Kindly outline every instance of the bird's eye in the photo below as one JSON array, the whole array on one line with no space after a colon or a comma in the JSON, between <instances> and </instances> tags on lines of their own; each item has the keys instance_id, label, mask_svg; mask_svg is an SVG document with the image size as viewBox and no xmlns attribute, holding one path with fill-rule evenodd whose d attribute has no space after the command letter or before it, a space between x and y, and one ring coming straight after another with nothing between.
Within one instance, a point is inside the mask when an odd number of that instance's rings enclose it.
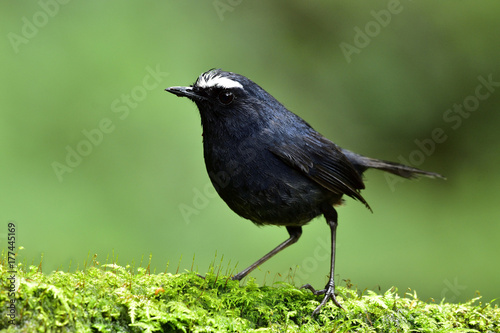
<instances>
[{"instance_id":1,"label":"bird's eye","mask_svg":"<svg viewBox=\"0 0 500 333\"><path fill-rule=\"evenodd\" d=\"M219 93L218 98L219 102L225 105L228 105L233 101L234 97L233 93L229 91L225 90L224 90Z\"/></svg>"}]
</instances>

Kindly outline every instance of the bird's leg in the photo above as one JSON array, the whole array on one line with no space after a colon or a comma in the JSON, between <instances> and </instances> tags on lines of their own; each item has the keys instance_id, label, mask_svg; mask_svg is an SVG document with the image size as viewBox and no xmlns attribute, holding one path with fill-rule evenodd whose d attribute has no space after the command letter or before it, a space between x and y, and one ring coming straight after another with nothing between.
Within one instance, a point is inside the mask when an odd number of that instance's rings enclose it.
<instances>
[{"instance_id":1,"label":"bird's leg","mask_svg":"<svg viewBox=\"0 0 500 333\"><path fill-rule=\"evenodd\" d=\"M324 294L325 295L322 301L318 307L313 311L313 316L318 314L321 309L328 301L330 299L339 307L343 309L337 300L335 296L335 284L334 280L335 258L336 239L337 219L337 212L332 206L328 206L323 209L323 213L326 219L327 223L330 227L331 233L331 263L329 280L327 284L324 289L320 290L316 290L309 284L304 285L300 288L305 288L310 290L316 295Z\"/></svg>"},{"instance_id":2,"label":"bird's leg","mask_svg":"<svg viewBox=\"0 0 500 333\"><path fill-rule=\"evenodd\" d=\"M290 236L288 239L279 245L271 251L261 258L247 268L232 277L232 280L241 280L256 268L272 257L276 254L284 249L289 246L297 242L300 237L302 233L302 227L290 227L286 226L287 230Z\"/></svg>"}]
</instances>

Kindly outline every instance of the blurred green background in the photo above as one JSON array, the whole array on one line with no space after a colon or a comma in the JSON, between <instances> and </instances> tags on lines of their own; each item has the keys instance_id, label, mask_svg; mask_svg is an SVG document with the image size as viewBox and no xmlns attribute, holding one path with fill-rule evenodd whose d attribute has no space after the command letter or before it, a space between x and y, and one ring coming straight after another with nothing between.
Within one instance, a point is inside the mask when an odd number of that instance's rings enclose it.
<instances>
[{"instance_id":1,"label":"blurred green background","mask_svg":"<svg viewBox=\"0 0 500 333\"><path fill-rule=\"evenodd\" d=\"M199 114L194 104L164 92L165 87L192 84L200 73L215 67L247 75L337 144L365 155L396 161L406 160L421 168L442 173L449 179L396 182L378 171L367 171L364 195L375 213L350 199L339 211L337 282L344 285L348 279L359 288L414 290L424 299L463 301L474 297L478 290L486 302L500 296L499 278L500 228L496 206L500 184L499 123L500 81L498 41L500 2L446 1L433 2L391 1L350 2L254 1L71 1L44 0L4 4L0 16L1 38L0 125L0 216L2 249L6 249L7 222L17 223L17 245L25 246L18 259L38 264L43 253L43 271L75 269L95 253L101 264L116 256L119 264L146 264L151 253L153 270L175 272L181 255L180 270L194 268L204 274L215 256L240 271L289 236L285 229L271 226L260 228L234 214L214 192L204 168ZM260 283L284 280L292 268L295 284L310 283L319 288L325 284L329 266L329 231L323 219L318 218L305 227L301 240L251 274ZM439 142L430 143L437 128Z\"/></svg>"}]
</instances>

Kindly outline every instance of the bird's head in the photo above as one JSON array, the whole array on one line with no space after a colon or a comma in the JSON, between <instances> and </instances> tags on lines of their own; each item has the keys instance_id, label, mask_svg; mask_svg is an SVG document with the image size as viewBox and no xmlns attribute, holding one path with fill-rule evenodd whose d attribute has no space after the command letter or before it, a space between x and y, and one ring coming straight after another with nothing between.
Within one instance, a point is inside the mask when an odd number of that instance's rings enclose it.
<instances>
[{"instance_id":1,"label":"bird's head","mask_svg":"<svg viewBox=\"0 0 500 333\"><path fill-rule=\"evenodd\" d=\"M272 96L254 82L242 75L217 69L211 69L198 77L194 84L187 86L173 86L165 90L180 97L186 97L195 102L199 109L202 118L202 122L213 121L223 122L223 119L235 121L244 121L248 126L254 121L259 123L271 117L273 113L278 112L283 106Z\"/></svg>"},{"instance_id":2,"label":"bird's head","mask_svg":"<svg viewBox=\"0 0 500 333\"><path fill-rule=\"evenodd\" d=\"M212 69L200 75L197 79L194 84L186 87L182 86L176 86L168 88L165 90L180 97L187 97L203 108L205 107L216 108L226 108L234 103L236 98L236 100L241 98L245 91L244 84L245 78L237 74L223 71L219 69Z\"/></svg>"},{"instance_id":3,"label":"bird's head","mask_svg":"<svg viewBox=\"0 0 500 333\"><path fill-rule=\"evenodd\" d=\"M267 93L255 83L242 75L217 69L211 69L198 77L194 84L186 87L180 86L170 87L165 90L180 97L187 97L196 103L201 112L212 110L217 113L221 112L226 113L228 109L240 108L247 104L247 108L252 106L250 104L256 100L265 98Z\"/></svg>"}]
</instances>

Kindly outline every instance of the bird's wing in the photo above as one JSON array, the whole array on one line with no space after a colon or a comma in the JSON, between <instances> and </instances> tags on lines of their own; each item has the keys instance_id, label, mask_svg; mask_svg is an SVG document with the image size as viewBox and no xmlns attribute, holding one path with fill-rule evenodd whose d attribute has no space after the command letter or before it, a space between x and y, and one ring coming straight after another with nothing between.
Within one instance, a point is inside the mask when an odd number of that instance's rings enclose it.
<instances>
[{"instance_id":1,"label":"bird's wing","mask_svg":"<svg viewBox=\"0 0 500 333\"><path fill-rule=\"evenodd\" d=\"M338 194L345 194L364 203L370 209L368 204L359 192L364 186L361 176L338 147L332 142L325 138L315 131L311 131L308 135L303 137L303 141L299 142L287 142L276 145L269 150L289 165L297 169L317 183L333 193Z\"/></svg>"}]
</instances>

